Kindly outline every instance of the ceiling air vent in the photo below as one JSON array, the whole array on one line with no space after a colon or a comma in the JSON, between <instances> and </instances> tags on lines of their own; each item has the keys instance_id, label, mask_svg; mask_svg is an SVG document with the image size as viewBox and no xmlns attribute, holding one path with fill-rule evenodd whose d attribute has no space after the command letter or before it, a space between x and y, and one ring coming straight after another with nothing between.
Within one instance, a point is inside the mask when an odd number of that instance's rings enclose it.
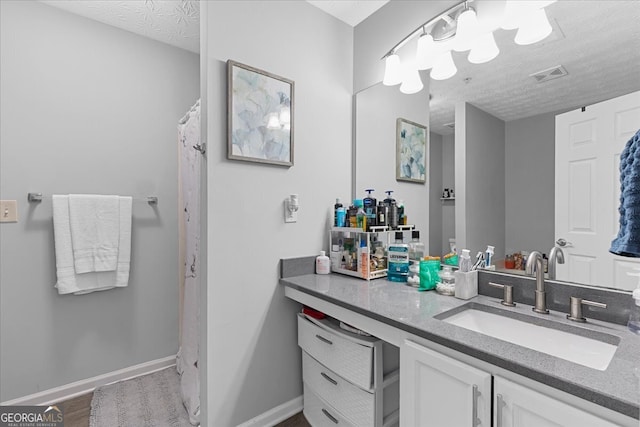
<instances>
[{"instance_id":1,"label":"ceiling air vent","mask_svg":"<svg viewBox=\"0 0 640 427\"><path fill-rule=\"evenodd\" d=\"M536 72L529 75L538 83L542 83L550 80L568 75L568 73L564 67L560 65Z\"/></svg>"},{"instance_id":2,"label":"ceiling air vent","mask_svg":"<svg viewBox=\"0 0 640 427\"><path fill-rule=\"evenodd\" d=\"M444 124L443 126L453 129L455 129L455 122L451 122L451 123Z\"/></svg>"}]
</instances>

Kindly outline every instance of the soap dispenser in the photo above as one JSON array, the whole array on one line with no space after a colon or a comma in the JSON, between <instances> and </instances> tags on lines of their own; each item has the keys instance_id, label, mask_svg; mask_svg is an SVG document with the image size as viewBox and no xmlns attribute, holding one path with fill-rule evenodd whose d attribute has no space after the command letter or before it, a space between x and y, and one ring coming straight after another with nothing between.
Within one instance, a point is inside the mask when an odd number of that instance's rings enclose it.
<instances>
[{"instance_id":1,"label":"soap dispenser","mask_svg":"<svg viewBox=\"0 0 640 427\"><path fill-rule=\"evenodd\" d=\"M631 307L628 323L628 329L632 332L636 334L640 335L640 268L633 269L639 272L637 273L627 273L628 275L633 276L638 276L639 281L638 282L637 288L633 291L632 296L634 303Z\"/></svg>"}]
</instances>

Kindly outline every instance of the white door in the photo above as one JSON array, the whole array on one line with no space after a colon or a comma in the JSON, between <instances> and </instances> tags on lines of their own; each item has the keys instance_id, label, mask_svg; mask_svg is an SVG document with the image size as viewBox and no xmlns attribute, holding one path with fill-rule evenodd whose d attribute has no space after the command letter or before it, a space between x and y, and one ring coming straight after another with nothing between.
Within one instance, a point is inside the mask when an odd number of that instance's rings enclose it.
<instances>
[{"instance_id":1,"label":"white door","mask_svg":"<svg viewBox=\"0 0 640 427\"><path fill-rule=\"evenodd\" d=\"M435 427L480 426L489 427L491 423L491 376L487 373L419 345L406 340L400 349L400 427Z\"/></svg>"},{"instance_id":2,"label":"white door","mask_svg":"<svg viewBox=\"0 0 640 427\"><path fill-rule=\"evenodd\" d=\"M499 377L494 376L494 408L495 420L494 427L615 427L618 426L601 418L553 398Z\"/></svg>"},{"instance_id":3,"label":"white door","mask_svg":"<svg viewBox=\"0 0 640 427\"><path fill-rule=\"evenodd\" d=\"M574 282L607 286L630 290L636 287L637 279L626 275L633 267L640 267L640 259L616 256L608 252L611 242L618 233L618 212L620 191L619 172L620 154L627 142L640 127L640 91L626 95L556 116L556 150L555 169L556 177L555 212L555 236L565 254L565 264L557 264L557 278ZM562 246L560 239L567 241L566 245Z\"/></svg>"}]
</instances>

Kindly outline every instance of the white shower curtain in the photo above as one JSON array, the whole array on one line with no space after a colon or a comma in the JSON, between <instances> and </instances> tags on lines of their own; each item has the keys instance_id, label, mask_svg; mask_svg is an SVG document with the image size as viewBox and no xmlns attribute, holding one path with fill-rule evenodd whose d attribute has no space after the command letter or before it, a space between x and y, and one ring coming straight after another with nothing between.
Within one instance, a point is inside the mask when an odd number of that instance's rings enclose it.
<instances>
[{"instance_id":1,"label":"white shower curtain","mask_svg":"<svg viewBox=\"0 0 640 427\"><path fill-rule=\"evenodd\" d=\"M180 163L179 161L180 177L179 196L181 224L180 230L181 278L180 348L177 355L176 366L181 377L180 386L183 401L192 425L198 425L200 412L200 387L198 367L199 347L199 284L200 262L200 153L192 147L200 145L200 102L199 100L180 121L178 126Z\"/></svg>"}]
</instances>

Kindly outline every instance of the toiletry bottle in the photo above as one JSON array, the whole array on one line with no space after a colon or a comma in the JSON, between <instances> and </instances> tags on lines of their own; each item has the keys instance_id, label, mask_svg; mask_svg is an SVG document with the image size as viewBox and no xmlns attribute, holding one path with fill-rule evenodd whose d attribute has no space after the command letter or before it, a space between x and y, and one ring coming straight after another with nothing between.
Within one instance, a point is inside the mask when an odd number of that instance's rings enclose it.
<instances>
[{"instance_id":1,"label":"toiletry bottle","mask_svg":"<svg viewBox=\"0 0 640 427\"><path fill-rule=\"evenodd\" d=\"M470 250L468 249L463 249L460 257L459 264L459 271L462 272L467 272L471 271L471 267L472 265L470 255Z\"/></svg>"},{"instance_id":2,"label":"toiletry bottle","mask_svg":"<svg viewBox=\"0 0 640 427\"><path fill-rule=\"evenodd\" d=\"M339 226L338 223L338 213L337 215L338 209L343 207L343 204L341 203L339 198L336 198L336 202L334 205L334 226Z\"/></svg>"},{"instance_id":3,"label":"toiletry bottle","mask_svg":"<svg viewBox=\"0 0 640 427\"><path fill-rule=\"evenodd\" d=\"M488 245L486 250L485 253L485 265L484 267L488 269L491 267L494 253L494 246L493 246Z\"/></svg>"},{"instance_id":4,"label":"toiletry bottle","mask_svg":"<svg viewBox=\"0 0 640 427\"><path fill-rule=\"evenodd\" d=\"M376 206L377 200L370 195L375 190L371 189L364 190L369 194L363 199L364 209L365 213L367 217L367 223L368 227L378 225L376 219Z\"/></svg>"},{"instance_id":5,"label":"toiletry bottle","mask_svg":"<svg viewBox=\"0 0 640 427\"><path fill-rule=\"evenodd\" d=\"M360 198L355 201L358 209L357 211L356 218L356 226L364 231L368 230L367 229L367 217L363 206L363 202Z\"/></svg>"},{"instance_id":6,"label":"toiletry bottle","mask_svg":"<svg viewBox=\"0 0 640 427\"><path fill-rule=\"evenodd\" d=\"M640 271L639 267L633 270L639 271L638 273L627 273L628 275L633 276L638 276L639 281L636 289L633 291L632 296L634 303L630 309L630 313L628 323L628 329L632 332L636 334L640 335Z\"/></svg>"},{"instance_id":7,"label":"toiletry bottle","mask_svg":"<svg viewBox=\"0 0 640 427\"><path fill-rule=\"evenodd\" d=\"M402 200L397 201L398 211L398 221L399 225L407 225L407 219L405 213L405 209L404 204Z\"/></svg>"},{"instance_id":8,"label":"toiletry bottle","mask_svg":"<svg viewBox=\"0 0 640 427\"><path fill-rule=\"evenodd\" d=\"M412 230L412 239L408 246L409 246L409 259L413 261L420 261L425 255L425 244L420 241L420 232L417 230Z\"/></svg>"},{"instance_id":9,"label":"toiletry bottle","mask_svg":"<svg viewBox=\"0 0 640 427\"><path fill-rule=\"evenodd\" d=\"M396 200L391 197L393 191L389 190L385 192L387 193L387 199L384 199L384 204L388 207L387 224L391 229L398 229L398 209L397 205Z\"/></svg>"},{"instance_id":10,"label":"toiletry bottle","mask_svg":"<svg viewBox=\"0 0 640 427\"><path fill-rule=\"evenodd\" d=\"M358 259L359 269L362 278L367 279L369 278L369 249L366 240L363 239L360 244L359 251L359 255Z\"/></svg>"},{"instance_id":11,"label":"toiletry bottle","mask_svg":"<svg viewBox=\"0 0 640 427\"><path fill-rule=\"evenodd\" d=\"M339 207L337 210L336 216L337 224L338 227L345 227L346 225L346 209L343 207Z\"/></svg>"},{"instance_id":12,"label":"toiletry bottle","mask_svg":"<svg viewBox=\"0 0 640 427\"><path fill-rule=\"evenodd\" d=\"M329 257L327 257L325 251L320 251L320 255L316 257L316 274L329 274L331 270L331 262Z\"/></svg>"},{"instance_id":13,"label":"toiletry bottle","mask_svg":"<svg viewBox=\"0 0 640 427\"><path fill-rule=\"evenodd\" d=\"M377 220L376 221L376 225L379 226L386 226L388 225L387 221L388 217L388 208L384 203L383 201L379 201L377 206L376 213Z\"/></svg>"},{"instance_id":14,"label":"toiletry bottle","mask_svg":"<svg viewBox=\"0 0 640 427\"><path fill-rule=\"evenodd\" d=\"M347 211L347 220L348 218L347 225L349 227L353 227L353 228L357 227L357 214L358 208L356 205L357 201L359 200L361 204L362 200L360 199L354 199L353 204L349 206L348 210Z\"/></svg>"},{"instance_id":15,"label":"toiletry bottle","mask_svg":"<svg viewBox=\"0 0 640 427\"><path fill-rule=\"evenodd\" d=\"M387 276L389 281L396 282L407 282L409 267L409 262L408 245L403 243L403 232L395 232L395 243L389 245L388 250L388 267Z\"/></svg>"}]
</instances>

